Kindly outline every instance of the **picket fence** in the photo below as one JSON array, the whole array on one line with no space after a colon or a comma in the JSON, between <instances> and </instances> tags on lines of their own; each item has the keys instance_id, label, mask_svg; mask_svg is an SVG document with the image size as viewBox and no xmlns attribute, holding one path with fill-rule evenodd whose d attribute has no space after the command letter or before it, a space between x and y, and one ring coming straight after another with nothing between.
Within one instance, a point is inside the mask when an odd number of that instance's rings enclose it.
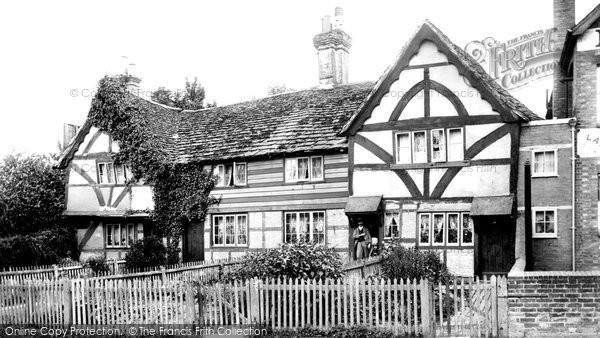
<instances>
[{"instance_id":1,"label":"picket fence","mask_svg":"<svg viewBox=\"0 0 600 338\"><path fill-rule=\"evenodd\" d=\"M278 279L234 281L225 283L187 282L156 279L122 279L30 280L25 283L0 286L0 324L76 324L99 325L132 324L187 324L210 325L259 324L276 328L298 328L307 326L324 328L359 325L389 329L401 335L498 337L506 330L506 277L490 279L460 279L444 284L434 284L425 280L386 280L353 278L333 280Z\"/></svg>"}]
</instances>

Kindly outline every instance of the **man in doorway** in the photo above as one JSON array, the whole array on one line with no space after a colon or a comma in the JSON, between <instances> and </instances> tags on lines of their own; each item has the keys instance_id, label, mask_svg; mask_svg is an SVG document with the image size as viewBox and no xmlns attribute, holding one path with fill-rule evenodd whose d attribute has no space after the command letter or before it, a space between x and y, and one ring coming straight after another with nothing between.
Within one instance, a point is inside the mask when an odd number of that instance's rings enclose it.
<instances>
[{"instance_id":1,"label":"man in doorway","mask_svg":"<svg viewBox=\"0 0 600 338\"><path fill-rule=\"evenodd\" d=\"M358 220L358 227L354 229L353 236L355 248L356 255L356 259L362 259L368 257L368 251L370 247L371 243L371 236L367 228L365 228L362 220Z\"/></svg>"}]
</instances>

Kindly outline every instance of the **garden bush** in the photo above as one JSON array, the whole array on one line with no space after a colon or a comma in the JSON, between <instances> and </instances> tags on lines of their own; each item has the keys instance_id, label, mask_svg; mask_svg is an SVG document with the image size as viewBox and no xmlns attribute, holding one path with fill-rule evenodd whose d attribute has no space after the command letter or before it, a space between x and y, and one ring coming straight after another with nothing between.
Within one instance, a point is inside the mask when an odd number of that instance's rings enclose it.
<instances>
[{"instance_id":1,"label":"garden bush","mask_svg":"<svg viewBox=\"0 0 600 338\"><path fill-rule=\"evenodd\" d=\"M397 240L387 246L382 256L381 274L383 278L398 279L426 279L435 283L448 281L452 276L449 272L445 264L436 252L414 248L408 248L404 246Z\"/></svg>"},{"instance_id":2,"label":"garden bush","mask_svg":"<svg viewBox=\"0 0 600 338\"><path fill-rule=\"evenodd\" d=\"M103 256L92 256L94 257L90 257L85 263L85 266L90 268L94 274L105 273L109 272L110 268L108 264Z\"/></svg>"},{"instance_id":3,"label":"garden bush","mask_svg":"<svg viewBox=\"0 0 600 338\"><path fill-rule=\"evenodd\" d=\"M0 238L0 268L12 266L28 266L35 265L56 264L68 257L74 258L77 251L74 232L73 228L59 227L55 227L44 230L35 233L23 235L16 235L8 237Z\"/></svg>"},{"instance_id":4,"label":"garden bush","mask_svg":"<svg viewBox=\"0 0 600 338\"><path fill-rule=\"evenodd\" d=\"M147 236L132 245L125 258L125 267L128 269L139 269L149 267L165 265L166 263L166 248L162 241L162 239L156 236Z\"/></svg>"},{"instance_id":5,"label":"garden bush","mask_svg":"<svg viewBox=\"0 0 600 338\"><path fill-rule=\"evenodd\" d=\"M282 277L293 278L338 278L343 275L342 266L342 261L340 257L333 248L328 248L321 245L317 245L303 242L284 244L279 247L247 254L245 258L245 262L231 272L229 277L234 279L267 278L278 278Z\"/></svg>"}]
</instances>

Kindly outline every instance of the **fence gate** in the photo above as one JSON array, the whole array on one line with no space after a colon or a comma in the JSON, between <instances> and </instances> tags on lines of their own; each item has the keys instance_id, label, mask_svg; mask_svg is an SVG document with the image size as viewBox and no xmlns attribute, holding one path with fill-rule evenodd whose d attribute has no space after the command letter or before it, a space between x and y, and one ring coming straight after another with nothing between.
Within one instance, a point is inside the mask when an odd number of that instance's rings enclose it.
<instances>
[{"instance_id":1,"label":"fence gate","mask_svg":"<svg viewBox=\"0 0 600 338\"><path fill-rule=\"evenodd\" d=\"M433 286L433 319L436 336L503 337L508 336L507 311L507 280L505 276L493 276L489 279L456 279L446 284L439 283Z\"/></svg>"}]
</instances>

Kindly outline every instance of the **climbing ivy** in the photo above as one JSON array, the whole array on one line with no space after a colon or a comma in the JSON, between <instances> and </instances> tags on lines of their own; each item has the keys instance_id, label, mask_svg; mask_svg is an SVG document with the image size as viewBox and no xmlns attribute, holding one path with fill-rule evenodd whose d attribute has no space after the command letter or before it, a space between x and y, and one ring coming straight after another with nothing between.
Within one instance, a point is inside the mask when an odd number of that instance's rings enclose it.
<instances>
[{"instance_id":1,"label":"climbing ivy","mask_svg":"<svg viewBox=\"0 0 600 338\"><path fill-rule=\"evenodd\" d=\"M100 80L97 93L93 99L88 117L91 124L112 137L119 145L119 152L114 155L115 161L126 164L132 169L133 177L128 183L142 182L153 187L154 210L150 211L158 235L167 238L170 260L173 261L177 253L178 241L186 226L191 222L204 219L208 207L220 201L210 196L210 191L214 188L215 181L210 171L203 170L203 165L193 162L179 163L170 157L164 146L164 138L151 131L149 117L145 109L149 109L145 101L127 91L127 75L111 76L107 76Z\"/></svg>"}]
</instances>

